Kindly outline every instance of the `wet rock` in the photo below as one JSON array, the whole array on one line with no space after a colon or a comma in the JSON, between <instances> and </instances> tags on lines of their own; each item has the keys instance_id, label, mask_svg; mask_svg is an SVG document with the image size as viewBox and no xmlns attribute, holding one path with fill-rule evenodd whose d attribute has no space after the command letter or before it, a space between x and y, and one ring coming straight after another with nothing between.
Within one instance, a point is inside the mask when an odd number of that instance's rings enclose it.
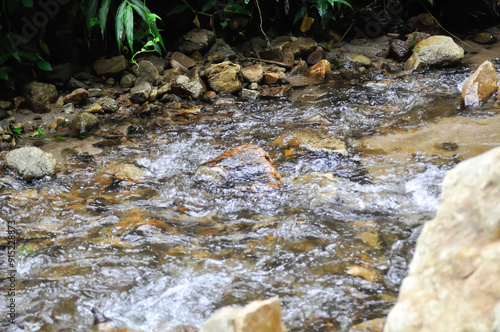
<instances>
[{"instance_id":1,"label":"wet rock","mask_svg":"<svg viewBox=\"0 0 500 332\"><path fill-rule=\"evenodd\" d=\"M418 54L414 53L404 64L404 70L414 72L412 71L418 72L423 71L427 66L420 58Z\"/></svg>"},{"instance_id":2,"label":"wet rock","mask_svg":"<svg viewBox=\"0 0 500 332\"><path fill-rule=\"evenodd\" d=\"M82 88L78 88L69 94L65 96L63 100L65 104L67 103L71 103L76 105L85 104L87 100L89 93L86 89Z\"/></svg>"},{"instance_id":3,"label":"wet rock","mask_svg":"<svg viewBox=\"0 0 500 332\"><path fill-rule=\"evenodd\" d=\"M298 37L295 41L291 42L291 51L295 57L300 57L305 58L311 53L316 50L317 46L318 46L316 42L312 38L304 37Z\"/></svg>"},{"instance_id":4,"label":"wet rock","mask_svg":"<svg viewBox=\"0 0 500 332\"><path fill-rule=\"evenodd\" d=\"M95 175L92 182L98 184L102 186L108 186L119 183L122 185L128 185L141 183L145 178L145 172L136 166L132 164L117 164L105 167L99 170Z\"/></svg>"},{"instance_id":5,"label":"wet rock","mask_svg":"<svg viewBox=\"0 0 500 332\"><path fill-rule=\"evenodd\" d=\"M200 166L195 174L203 181L207 183L211 183L221 187L233 187L257 191L272 187L279 187L282 183L281 177L273 165L270 157L268 153L258 146L249 144L240 146L224 153L215 159Z\"/></svg>"},{"instance_id":6,"label":"wet rock","mask_svg":"<svg viewBox=\"0 0 500 332\"><path fill-rule=\"evenodd\" d=\"M216 99L217 98L217 94L213 91L208 91L203 94L202 99L208 101L212 101Z\"/></svg>"},{"instance_id":7,"label":"wet rock","mask_svg":"<svg viewBox=\"0 0 500 332\"><path fill-rule=\"evenodd\" d=\"M384 332L415 331L500 331L500 306L499 302L500 286L498 279L500 272L500 215L498 197L500 190L500 148L495 148L481 155L462 162L447 174L443 182L441 204L435 218L425 223L417 241L415 252L409 268L409 274L403 281L397 303L389 313Z\"/></svg>"},{"instance_id":8,"label":"wet rock","mask_svg":"<svg viewBox=\"0 0 500 332\"><path fill-rule=\"evenodd\" d=\"M318 49L308 55L307 60L306 59L307 64L312 65L314 65L325 58L326 54L324 50L322 48L318 48Z\"/></svg>"},{"instance_id":9,"label":"wet rock","mask_svg":"<svg viewBox=\"0 0 500 332\"><path fill-rule=\"evenodd\" d=\"M400 59L404 57L409 51L409 46L406 42L406 41L399 39L395 39L391 41L390 46L391 53L393 53L397 59Z\"/></svg>"},{"instance_id":10,"label":"wet rock","mask_svg":"<svg viewBox=\"0 0 500 332\"><path fill-rule=\"evenodd\" d=\"M354 55L348 58L351 62L357 65L369 67L372 63L370 59L364 55L358 54L359 55Z\"/></svg>"},{"instance_id":11,"label":"wet rock","mask_svg":"<svg viewBox=\"0 0 500 332\"><path fill-rule=\"evenodd\" d=\"M263 69L262 65L258 64L250 66L249 66L242 69L242 75L244 79L250 83L258 83L262 80L263 76Z\"/></svg>"},{"instance_id":12,"label":"wet rock","mask_svg":"<svg viewBox=\"0 0 500 332\"><path fill-rule=\"evenodd\" d=\"M139 81L144 81L149 83L154 84L160 79L160 76L158 71L155 65L150 61L146 60L138 61L138 65L133 67L134 72L137 76Z\"/></svg>"},{"instance_id":13,"label":"wet rock","mask_svg":"<svg viewBox=\"0 0 500 332\"><path fill-rule=\"evenodd\" d=\"M260 94L257 90L243 89L242 88L241 94L241 98L247 100L255 100L259 98Z\"/></svg>"},{"instance_id":14,"label":"wet rock","mask_svg":"<svg viewBox=\"0 0 500 332\"><path fill-rule=\"evenodd\" d=\"M333 202L339 198L339 190L343 185L347 185L345 181L339 178L334 177L332 173L325 173L323 174L315 172L310 173L310 174L299 176L292 180L292 184L294 188L307 198L304 204L307 204L307 208L312 208Z\"/></svg>"},{"instance_id":15,"label":"wet rock","mask_svg":"<svg viewBox=\"0 0 500 332\"><path fill-rule=\"evenodd\" d=\"M25 107L25 105L26 101L24 97L20 96L15 96L13 100L14 104L14 108L16 109L20 109Z\"/></svg>"},{"instance_id":16,"label":"wet rock","mask_svg":"<svg viewBox=\"0 0 500 332\"><path fill-rule=\"evenodd\" d=\"M123 76L120 81L120 85L124 88L131 88L135 83L136 79L137 79L135 75L131 74L127 74Z\"/></svg>"},{"instance_id":17,"label":"wet rock","mask_svg":"<svg viewBox=\"0 0 500 332\"><path fill-rule=\"evenodd\" d=\"M184 67L188 69L195 66L197 64L196 63L193 59L182 53L178 52L174 52L172 55L171 60L177 61L179 63Z\"/></svg>"},{"instance_id":18,"label":"wet rock","mask_svg":"<svg viewBox=\"0 0 500 332\"><path fill-rule=\"evenodd\" d=\"M13 171L23 179L29 181L38 179L55 174L56 168L56 161L52 154L47 153L36 147L25 147L11 151L6 154L4 161L6 167Z\"/></svg>"},{"instance_id":19,"label":"wet rock","mask_svg":"<svg viewBox=\"0 0 500 332\"><path fill-rule=\"evenodd\" d=\"M224 53L219 51L217 51L207 56L207 60L216 63L220 63L220 62L224 61L225 57Z\"/></svg>"},{"instance_id":20,"label":"wet rock","mask_svg":"<svg viewBox=\"0 0 500 332\"><path fill-rule=\"evenodd\" d=\"M286 330L281 320L282 312L279 299L275 297L268 300L262 300L254 301L242 308L228 307L224 307L217 310L205 323L199 332L285 332Z\"/></svg>"},{"instance_id":21,"label":"wet rock","mask_svg":"<svg viewBox=\"0 0 500 332\"><path fill-rule=\"evenodd\" d=\"M326 78L328 76L327 75L331 74L331 67L330 63L326 60L322 60L310 68L304 75L307 76L322 80Z\"/></svg>"},{"instance_id":22,"label":"wet rock","mask_svg":"<svg viewBox=\"0 0 500 332\"><path fill-rule=\"evenodd\" d=\"M101 100L100 104L104 112L111 113L116 112L119 108L118 102L114 99L110 97L106 97Z\"/></svg>"},{"instance_id":23,"label":"wet rock","mask_svg":"<svg viewBox=\"0 0 500 332\"><path fill-rule=\"evenodd\" d=\"M182 71L181 69L177 68L172 68L164 71L163 76L163 80L167 83L173 83L177 77L178 76L188 71Z\"/></svg>"},{"instance_id":24,"label":"wet rock","mask_svg":"<svg viewBox=\"0 0 500 332\"><path fill-rule=\"evenodd\" d=\"M190 54L196 51L200 51L212 45L215 41L216 37L215 33L209 30L203 29L193 29L183 36L179 44L179 50L183 53Z\"/></svg>"},{"instance_id":25,"label":"wet rock","mask_svg":"<svg viewBox=\"0 0 500 332\"><path fill-rule=\"evenodd\" d=\"M299 59L299 63L292 68L290 72L290 76L292 76L306 73L308 69L308 66L306 62L301 59Z\"/></svg>"},{"instance_id":26,"label":"wet rock","mask_svg":"<svg viewBox=\"0 0 500 332\"><path fill-rule=\"evenodd\" d=\"M275 84L280 80L281 76L279 73L269 72L267 72L263 74L263 77L262 82L265 84Z\"/></svg>"},{"instance_id":27,"label":"wet rock","mask_svg":"<svg viewBox=\"0 0 500 332\"><path fill-rule=\"evenodd\" d=\"M151 92L152 88L150 84L146 81L142 81L135 85L130 91L130 100L134 103L141 104L147 101Z\"/></svg>"},{"instance_id":28,"label":"wet rock","mask_svg":"<svg viewBox=\"0 0 500 332\"><path fill-rule=\"evenodd\" d=\"M340 139L328 136L329 135L314 131L294 131L290 132L284 133L277 138L271 143L274 145L278 145L289 148L290 147L296 147L311 152L332 153L347 156L348 154L347 148L345 142Z\"/></svg>"},{"instance_id":29,"label":"wet rock","mask_svg":"<svg viewBox=\"0 0 500 332\"><path fill-rule=\"evenodd\" d=\"M280 87L264 88L261 92L261 96L266 97L272 97L277 98L282 97L286 97L291 88L290 86L278 86Z\"/></svg>"},{"instance_id":30,"label":"wet rock","mask_svg":"<svg viewBox=\"0 0 500 332\"><path fill-rule=\"evenodd\" d=\"M219 64L213 65L206 70L206 74L208 78L208 82L210 86L215 92L220 93L225 93L229 94L241 90L242 85L239 79L239 75L241 68L239 65L227 61Z\"/></svg>"},{"instance_id":31,"label":"wet rock","mask_svg":"<svg viewBox=\"0 0 500 332\"><path fill-rule=\"evenodd\" d=\"M97 75L114 74L119 73L127 68L128 64L128 60L122 55L107 59L99 60L94 63L93 68Z\"/></svg>"},{"instance_id":32,"label":"wet rock","mask_svg":"<svg viewBox=\"0 0 500 332\"><path fill-rule=\"evenodd\" d=\"M484 32L483 33L479 33L474 35L473 38L472 38L474 42L481 44L491 44L496 42L497 40L496 36L490 33Z\"/></svg>"},{"instance_id":33,"label":"wet rock","mask_svg":"<svg viewBox=\"0 0 500 332\"><path fill-rule=\"evenodd\" d=\"M462 106L467 107L479 107L482 103L486 101L497 91L498 81L498 76L495 67L491 62L485 61L467 80L462 88L461 101Z\"/></svg>"},{"instance_id":34,"label":"wet rock","mask_svg":"<svg viewBox=\"0 0 500 332\"><path fill-rule=\"evenodd\" d=\"M88 89L88 97L91 98L98 98L102 96L102 90L99 88L92 88Z\"/></svg>"},{"instance_id":35,"label":"wet rock","mask_svg":"<svg viewBox=\"0 0 500 332\"><path fill-rule=\"evenodd\" d=\"M58 96L57 90L55 86L51 84L44 83L38 82L31 82L24 86L24 96L26 100L27 105L36 113L44 113L49 112L51 108L51 104L57 100Z\"/></svg>"},{"instance_id":36,"label":"wet rock","mask_svg":"<svg viewBox=\"0 0 500 332\"><path fill-rule=\"evenodd\" d=\"M377 318L361 323L355 325L350 328L349 332L382 332L386 319L387 318Z\"/></svg>"},{"instance_id":37,"label":"wet rock","mask_svg":"<svg viewBox=\"0 0 500 332\"><path fill-rule=\"evenodd\" d=\"M176 92L174 88L180 88L186 91L178 91L182 93L175 93L181 95L186 94L196 99L201 97L206 91L205 87L196 79L191 79L187 76L181 75L177 77L174 87L172 86L173 91Z\"/></svg>"},{"instance_id":38,"label":"wet rock","mask_svg":"<svg viewBox=\"0 0 500 332\"><path fill-rule=\"evenodd\" d=\"M78 136L88 134L99 125L99 121L97 117L93 114L89 112L84 111L75 116L68 124L68 128L69 128L72 134Z\"/></svg>"},{"instance_id":39,"label":"wet rock","mask_svg":"<svg viewBox=\"0 0 500 332\"><path fill-rule=\"evenodd\" d=\"M415 62L411 58L418 55L418 56L422 62L429 66L447 66L459 63L464 58L464 50L454 42L452 38L447 36L438 36L440 35L430 37L422 41L415 45L412 56L408 61Z\"/></svg>"},{"instance_id":40,"label":"wet rock","mask_svg":"<svg viewBox=\"0 0 500 332\"><path fill-rule=\"evenodd\" d=\"M225 59L233 59L236 57L236 53L234 51L223 39L217 38L212 46L208 52L209 58L212 58L212 61L217 62L223 61ZM222 58L221 60L220 58L222 54ZM216 58L214 56L217 54Z\"/></svg>"},{"instance_id":41,"label":"wet rock","mask_svg":"<svg viewBox=\"0 0 500 332\"><path fill-rule=\"evenodd\" d=\"M5 110L9 110L11 109L13 104L11 103L13 102L2 100L0 100L0 108Z\"/></svg>"}]
</instances>

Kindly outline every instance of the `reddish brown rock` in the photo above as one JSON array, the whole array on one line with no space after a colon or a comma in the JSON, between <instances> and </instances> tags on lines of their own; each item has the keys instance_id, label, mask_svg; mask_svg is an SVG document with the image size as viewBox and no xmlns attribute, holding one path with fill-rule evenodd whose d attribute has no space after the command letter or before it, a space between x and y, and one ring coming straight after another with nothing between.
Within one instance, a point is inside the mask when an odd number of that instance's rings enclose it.
<instances>
[{"instance_id":1,"label":"reddish brown rock","mask_svg":"<svg viewBox=\"0 0 500 332\"><path fill-rule=\"evenodd\" d=\"M89 94L87 90L83 88L79 88L64 97L64 103L72 103L77 105L81 104L85 104L87 100Z\"/></svg>"},{"instance_id":2,"label":"reddish brown rock","mask_svg":"<svg viewBox=\"0 0 500 332\"><path fill-rule=\"evenodd\" d=\"M282 182L281 177L273 165L269 154L257 145L249 144L237 147L222 154L215 159L200 166L196 173L203 181L223 187L230 187L254 191L258 191L263 189L281 186Z\"/></svg>"},{"instance_id":3,"label":"reddish brown rock","mask_svg":"<svg viewBox=\"0 0 500 332\"><path fill-rule=\"evenodd\" d=\"M308 57L307 58L307 64L312 65L314 65L323 59L324 59L326 54L324 50L322 49L318 49L311 53L310 53Z\"/></svg>"},{"instance_id":4,"label":"reddish brown rock","mask_svg":"<svg viewBox=\"0 0 500 332\"><path fill-rule=\"evenodd\" d=\"M310 68L305 74L305 76L307 76L319 79L325 79L327 75L331 74L331 67L330 63L326 60L321 60L315 65Z\"/></svg>"},{"instance_id":5,"label":"reddish brown rock","mask_svg":"<svg viewBox=\"0 0 500 332\"><path fill-rule=\"evenodd\" d=\"M172 55L171 60L177 61L179 63L184 67L188 69L195 66L197 64L196 63L193 59L182 53L178 52L174 52Z\"/></svg>"},{"instance_id":6,"label":"reddish brown rock","mask_svg":"<svg viewBox=\"0 0 500 332\"><path fill-rule=\"evenodd\" d=\"M477 107L487 100L497 91L498 79L497 73L493 64L486 60L466 81L462 89L461 104L465 107Z\"/></svg>"},{"instance_id":7,"label":"reddish brown rock","mask_svg":"<svg viewBox=\"0 0 500 332\"><path fill-rule=\"evenodd\" d=\"M263 76L263 70L262 65L258 64L250 66L249 66L242 69L242 75L245 80L251 83L258 83L262 80Z\"/></svg>"},{"instance_id":8,"label":"reddish brown rock","mask_svg":"<svg viewBox=\"0 0 500 332\"><path fill-rule=\"evenodd\" d=\"M282 76L278 73L271 72L267 72L263 74L263 80L262 80L264 84L276 84L279 80L281 77Z\"/></svg>"}]
</instances>

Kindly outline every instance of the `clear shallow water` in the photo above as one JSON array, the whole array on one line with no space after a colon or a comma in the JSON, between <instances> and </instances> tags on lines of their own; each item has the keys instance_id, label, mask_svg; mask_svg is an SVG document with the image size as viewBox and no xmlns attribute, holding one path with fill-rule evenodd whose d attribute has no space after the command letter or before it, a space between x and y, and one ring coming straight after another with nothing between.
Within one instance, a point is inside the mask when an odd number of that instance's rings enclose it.
<instances>
[{"instance_id":1,"label":"clear shallow water","mask_svg":"<svg viewBox=\"0 0 500 332\"><path fill-rule=\"evenodd\" d=\"M9 220L15 221L20 236L17 255L17 322L19 331L96 330L96 323L106 321L116 326L147 331L161 331L179 325L201 326L214 310L224 305L245 304L253 300L279 296L283 307L284 322L291 331L344 331L356 323L385 316L396 299L398 288L406 272L422 224L433 217L438 206L441 181L455 161L437 164L434 159L422 157L390 167L385 175L374 177L368 168L385 163L383 156L367 155L350 144L356 139L372 135L385 135L399 129L418 129L439 118L457 115L459 87L470 73L464 70L445 70L434 73L391 79L384 78L355 85L332 83L293 91L288 99L268 100L206 110L189 118L174 118L159 126L149 119L135 121L147 134L130 137L121 145L103 148L103 153L90 158L66 158L56 178L28 185L9 176L3 177L0 189L1 227ZM280 190L263 193L247 193L229 189L208 191L192 176L199 165L238 145L255 143L269 152L285 183ZM344 139L349 147L349 157L319 153L285 154L286 148L272 142L283 133L305 130L316 130ZM122 182L109 185L97 181L96 171L112 163L133 163L145 171L145 178L139 183ZM364 275L352 275L352 267L365 267ZM329 175L307 176L314 172Z\"/></svg>"}]
</instances>

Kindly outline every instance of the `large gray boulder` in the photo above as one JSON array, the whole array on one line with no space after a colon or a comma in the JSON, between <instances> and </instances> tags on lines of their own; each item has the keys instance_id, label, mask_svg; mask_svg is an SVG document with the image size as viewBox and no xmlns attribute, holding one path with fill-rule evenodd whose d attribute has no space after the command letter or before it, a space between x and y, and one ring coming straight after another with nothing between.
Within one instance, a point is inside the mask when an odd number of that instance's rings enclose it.
<instances>
[{"instance_id":1,"label":"large gray boulder","mask_svg":"<svg viewBox=\"0 0 500 332\"><path fill-rule=\"evenodd\" d=\"M52 154L47 153L36 147L24 147L12 151L6 154L4 162L6 167L16 173L24 180L29 181L39 179L49 175L49 176L54 174L56 169L56 160Z\"/></svg>"},{"instance_id":2,"label":"large gray boulder","mask_svg":"<svg viewBox=\"0 0 500 332\"><path fill-rule=\"evenodd\" d=\"M483 154L460 163L444 179L441 205L435 218L425 224L417 242L415 253L409 269L409 274L403 281L397 303L389 313L384 332L417 332L500 331L500 148L496 148Z\"/></svg>"}]
</instances>

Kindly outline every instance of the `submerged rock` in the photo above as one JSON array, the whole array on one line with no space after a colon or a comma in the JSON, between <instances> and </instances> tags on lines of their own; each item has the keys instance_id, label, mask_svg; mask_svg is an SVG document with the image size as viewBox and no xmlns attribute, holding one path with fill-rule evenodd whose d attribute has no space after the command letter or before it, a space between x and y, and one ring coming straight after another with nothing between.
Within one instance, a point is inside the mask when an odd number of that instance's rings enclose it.
<instances>
[{"instance_id":1,"label":"submerged rock","mask_svg":"<svg viewBox=\"0 0 500 332\"><path fill-rule=\"evenodd\" d=\"M345 142L340 139L325 135L318 132L302 131L294 131L289 133L285 133L276 138L272 143L274 145L279 145L285 147L296 147L311 152L333 153L345 156L349 156Z\"/></svg>"},{"instance_id":2,"label":"submerged rock","mask_svg":"<svg viewBox=\"0 0 500 332\"><path fill-rule=\"evenodd\" d=\"M58 96L57 90L55 86L51 84L44 83L38 82L32 82L24 85L24 95L27 105L36 113L44 113L49 112L51 108L51 104L57 100Z\"/></svg>"},{"instance_id":3,"label":"submerged rock","mask_svg":"<svg viewBox=\"0 0 500 332\"><path fill-rule=\"evenodd\" d=\"M225 93L229 94L241 90L242 84L239 79L239 75L241 68L240 66L229 61L226 61L219 64L213 65L206 70L206 73L210 87L217 93Z\"/></svg>"},{"instance_id":4,"label":"submerged rock","mask_svg":"<svg viewBox=\"0 0 500 332\"><path fill-rule=\"evenodd\" d=\"M443 183L442 202L435 218L425 224L417 242L414 256L409 269L409 274L403 281L397 303L388 316L384 332L415 331L424 332L429 331L500 331L500 325L500 230L500 206L499 202L500 184L500 148L496 148L481 155L462 162L447 174Z\"/></svg>"},{"instance_id":5,"label":"submerged rock","mask_svg":"<svg viewBox=\"0 0 500 332\"><path fill-rule=\"evenodd\" d=\"M464 50L454 42L452 38L447 36L441 36L437 35L428 38L416 44L413 50L413 54L406 62L416 62L416 60L411 58L417 57L428 66L438 67L451 65L459 63L464 58Z\"/></svg>"},{"instance_id":6,"label":"submerged rock","mask_svg":"<svg viewBox=\"0 0 500 332\"><path fill-rule=\"evenodd\" d=\"M47 153L36 147L24 147L12 151L6 154L4 162L6 166L17 174L23 179L29 181L39 179L45 176L54 174L56 167L56 160L51 153Z\"/></svg>"},{"instance_id":7,"label":"submerged rock","mask_svg":"<svg viewBox=\"0 0 500 332\"><path fill-rule=\"evenodd\" d=\"M281 320L282 311L279 299L275 297L270 299L254 301L242 308L230 307L229 306L218 309L205 323L199 332L284 332L286 330Z\"/></svg>"},{"instance_id":8,"label":"submerged rock","mask_svg":"<svg viewBox=\"0 0 500 332\"><path fill-rule=\"evenodd\" d=\"M236 187L241 188L246 187L253 191L257 191L261 187L279 187L282 183L281 177L275 168L268 153L256 145L249 144L237 147L222 154L215 159L200 166L195 174L203 181L214 184L221 187Z\"/></svg>"},{"instance_id":9,"label":"submerged rock","mask_svg":"<svg viewBox=\"0 0 500 332\"><path fill-rule=\"evenodd\" d=\"M102 186L108 186L114 183L129 184L137 184L143 181L145 177L145 172L136 166L132 164L117 164L104 167L97 172L92 182L98 184Z\"/></svg>"},{"instance_id":10,"label":"submerged rock","mask_svg":"<svg viewBox=\"0 0 500 332\"><path fill-rule=\"evenodd\" d=\"M497 91L498 77L495 67L491 62L485 61L466 81L462 89L461 102L464 107L477 107L487 100Z\"/></svg>"}]
</instances>

